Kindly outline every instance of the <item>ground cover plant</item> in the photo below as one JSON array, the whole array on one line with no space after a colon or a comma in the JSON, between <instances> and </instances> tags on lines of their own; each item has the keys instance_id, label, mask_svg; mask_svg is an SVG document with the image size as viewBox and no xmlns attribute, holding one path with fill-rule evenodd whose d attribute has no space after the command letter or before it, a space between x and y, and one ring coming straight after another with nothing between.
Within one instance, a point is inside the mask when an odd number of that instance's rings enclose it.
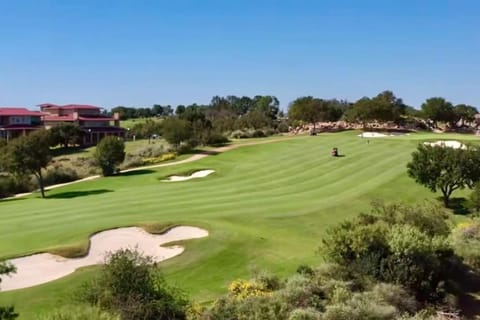
<instances>
[{"instance_id":1,"label":"ground cover plant","mask_svg":"<svg viewBox=\"0 0 480 320\"><path fill-rule=\"evenodd\" d=\"M208 229L211 234L207 238L187 242L185 253L162 264L166 280L187 292L196 301L207 302L224 293L228 284L235 279L247 277L252 266L270 270L281 276L292 274L300 264L318 264L320 257L316 252L327 228L368 209L371 201L380 198L390 201L418 202L427 199L437 201L438 194L433 194L407 177L406 166L419 142L430 139L477 140L475 136L426 134L370 139L370 143L358 137L358 131L290 138L284 141L240 148L179 166L172 166L85 182L47 192L47 200L39 199L38 195L0 202L0 257L5 258L84 243L92 232L108 228L138 224L172 222L176 224L195 225ZM0 293L0 305L14 304L23 319L32 319L35 315L69 302L63 298L96 272L97 267L83 269L63 279L33 288ZM215 175L186 182L166 184L160 182L158 178L182 172L210 168L216 171ZM336 146L344 157L334 158L330 155L331 148ZM456 197L468 196L467 192L459 191ZM65 193L78 196L66 198L59 196ZM100 190L111 190L111 192L94 192Z\"/></svg>"}]
</instances>

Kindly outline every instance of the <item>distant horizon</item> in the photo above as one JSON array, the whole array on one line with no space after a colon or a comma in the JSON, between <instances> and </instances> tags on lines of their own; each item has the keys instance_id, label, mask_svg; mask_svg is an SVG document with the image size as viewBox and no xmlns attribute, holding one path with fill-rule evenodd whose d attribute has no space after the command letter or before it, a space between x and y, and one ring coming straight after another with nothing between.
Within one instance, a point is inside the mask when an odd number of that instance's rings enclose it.
<instances>
[{"instance_id":1,"label":"distant horizon","mask_svg":"<svg viewBox=\"0 0 480 320\"><path fill-rule=\"evenodd\" d=\"M0 39L5 46L0 51L0 106L35 108L42 103L68 104L73 103L94 105L108 109L122 105L128 107L150 107L154 104L171 105L208 104L213 96L235 95L240 96L273 95L280 99L281 110L287 110L288 104L296 98L309 95L326 99L342 99L353 102L365 96L371 97L385 90L390 90L407 104L418 109L427 98L440 96L455 104L467 104L480 107L480 24L480 2L473 0L450 1L438 0L390 2L375 0L360 2L353 0L324 1L266 0L260 1L184 0L180 1L128 0L118 2L86 0L30 0L0 1Z\"/></svg>"}]
</instances>

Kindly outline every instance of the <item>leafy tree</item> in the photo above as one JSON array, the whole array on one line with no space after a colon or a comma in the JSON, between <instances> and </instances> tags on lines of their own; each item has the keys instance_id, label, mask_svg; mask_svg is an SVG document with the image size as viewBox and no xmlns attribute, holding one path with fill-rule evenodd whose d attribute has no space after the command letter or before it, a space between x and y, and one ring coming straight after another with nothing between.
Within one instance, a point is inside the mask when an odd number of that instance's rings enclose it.
<instances>
[{"instance_id":1,"label":"leafy tree","mask_svg":"<svg viewBox=\"0 0 480 320\"><path fill-rule=\"evenodd\" d=\"M116 166L124 160L125 156L125 146L123 140L115 136L106 136L99 142L95 149L94 158L96 163L102 170L102 174L105 176L110 176L114 174Z\"/></svg>"},{"instance_id":2,"label":"leafy tree","mask_svg":"<svg viewBox=\"0 0 480 320\"><path fill-rule=\"evenodd\" d=\"M469 200L469 207L477 213L477 214L480 213L480 183L475 183L475 185L470 195Z\"/></svg>"},{"instance_id":3,"label":"leafy tree","mask_svg":"<svg viewBox=\"0 0 480 320\"><path fill-rule=\"evenodd\" d=\"M46 168L51 159L51 155L49 147L50 141L50 136L47 130L37 130L25 136L20 137L11 141L6 148L6 154L4 160L5 164L4 164L8 171L18 175L33 174L37 179L42 198L45 198L44 187L44 181L42 173L42 170Z\"/></svg>"},{"instance_id":4,"label":"leafy tree","mask_svg":"<svg viewBox=\"0 0 480 320\"><path fill-rule=\"evenodd\" d=\"M421 106L422 113L425 118L433 121L435 127L438 127L438 122L451 122L455 120L455 114L453 104L440 97L434 97L426 100Z\"/></svg>"},{"instance_id":5,"label":"leafy tree","mask_svg":"<svg viewBox=\"0 0 480 320\"><path fill-rule=\"evenodd\" d=\"M183 105L178 105L175 111L175 113L177 116L183 114L181 113L185 112L185 106Z\"/></svg>"},{"instance_id":6,"label":"leafy tree","mask_svg":"<svg viewBox=\"0 0 480 320\"><path fill-rule=\"evenodd\" d=\"M478 113L478 111L475 107L463 104L459 104L454 107L455 121L456 122L461 121L461 123L462 127L465 123L469 123L474 122L476 114Z\"/></svg>"},{"instance_id":7,"label":"leafy tree","mask_svg":"<svg viewBox=\"0 0 480 320\"><path fill-rule=\"evenodd\" d=\"M162 124L163 128L163 136L167 142L174 146L177 150L182 142L185 142L192 138L193 131L190 123L186 120L180 119L175 117L171 117L164 120Z\"/></svg>"},{"instance_id":8,"label":"leafy tree","mask_svg":"<svg viewBox=\"0 0 480 320\"><path fill-rule=\"evenodd\" d=\"M0 305L0 320L12 320L17 318L19 314L15 313L15 312L13 307L1 307ZM6 262L0 262L0 276L3 275L7 275L15 272L15 268L13 265L5 263ZM1 282L1 276L0 278L0 284Z\"/></svg>"},{"instance_id":9,"label":"leafy tree","mask_svg":"<svg viewBox=\"0 0 480 320\"><path fill-rule=\"evenodd\" d=\"M302 97L295 100L289 107L288 113L291 120L295 120L307 122L313 124L313 130L315 130L315 126L317 122L325 120L328 110L328 102L320 99L309 96L307 97Z\"/></svg>"},{"instance_id":10,"label":"leafy tree","mask_svg":"<svg viewBox=\"0 0 480 320\"><path fill-rule=\"evenodd\" d=\"M79 296L82 301L120 315L122 320L135 320L139 319L150 320L164 320L177 319L181 320L186 318L185 313L188 303L183 294L178 289L168 286L151 257L146 257L135 251L124 249L109 255L98 276L92 282L85 284Z\"/></svg>"},{"instance_id":11,"label":"leafy tree","mask_svg":"<svg viewBox=\"0 0 480 320\"><path fill-rule=\"evenodd\" d=\"M386 122L389 121L397 121L405 112L406 107L401 99L397 98L391 91L385 91L372 98L364 97L358 100L348 111L346 115L349 121L358 121L363 123L364 129L369 121L374 121Z\"/></svg>"},{"instance_id":12,"label":"leafy tree","mask_svg":"<svg viewBox=\"0 0 480 320\"><path fill-rule=\"evenodd\" d=\"M50 129L51 139L51 146L62 145L65 149L70 145L74 145L78 143L82 134L82 131L78 125L70 123L62 123L56 126L55 126Z\"/></svg>"},{"instance_id":13,"label":"leafy tree","mask_svg":"<svg viewBox=\"0 0 480 320\"><path fill-rule=\"evenodd\" d=\"M480 180L480 154L478 150L470 149L466 150L447 147L424 145L419 145L416 151L412 153L412 160L407 165L408 171L408 175L414 179L418 183L428 188L433 192L441 190L445 206L448 207L451 194L458 189L463 189L466 187L472 188L477 181Z\"/></svg>"}]
</instances>

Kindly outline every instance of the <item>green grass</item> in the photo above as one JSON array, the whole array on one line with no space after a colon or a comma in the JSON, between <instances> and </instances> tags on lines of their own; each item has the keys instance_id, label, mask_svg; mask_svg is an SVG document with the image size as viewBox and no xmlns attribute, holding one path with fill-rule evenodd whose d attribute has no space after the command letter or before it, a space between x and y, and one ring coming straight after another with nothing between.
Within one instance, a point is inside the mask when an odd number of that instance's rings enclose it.
<instances>
[{"instance_id":1,"label":"green grass","mask_svg":"<svg viewBox=\"0 0 480 320\"><path fill-rule=\"evenodd\" d=\"M157 223L161 230L166 223L200 226L209 230L209 237L185 242L186 250L182 255L161 264L168 281L184 289L197 301L207 302L226 291L226 285L235 278L246 277L252 267L265 268L282 275L291 274L299 264L317 265L322 261L316 252L325 230L334 224L368 209L372 200L382 198L388 201L420 202L426 199L434 200L436 196L406 176L406 164L417 144L423 140L453 139L479 142L478 137L462 135L412 134L408 136L370 139L370 144L356 136L357 131L315 136L288 137L284 141L240 148L187 164L142 171L124 176L103 178L49 191L50 199L43 200L34 195L28 198L0 202L0 257L5 258L66 247L85 246L91 233L114 227ZM14 303L24 319L32 319L36 314L68 302L67 297L84 281L94 275L96 267L84 269L63 279L32 288L0 293L0 305ZM174 183L162 183L159 178L174 174L207 168L217 171L206 178ZM338 147L342 157L334 158L330 156L331 147ZM454 196L466 195L460 192Z\"/></svg>"}]
</instances>

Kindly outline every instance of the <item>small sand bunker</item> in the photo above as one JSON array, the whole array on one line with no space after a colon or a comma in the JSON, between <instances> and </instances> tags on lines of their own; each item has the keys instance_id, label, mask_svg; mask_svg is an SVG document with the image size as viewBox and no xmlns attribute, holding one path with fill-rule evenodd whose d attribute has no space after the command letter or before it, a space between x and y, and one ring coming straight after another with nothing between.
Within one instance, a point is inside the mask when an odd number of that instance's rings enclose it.
<instances>
[{"instance_id":1,"label":"small sand bunker","mask_svg":"<svg viewBox=\"0 0 480 320\"><path fill-rule=\"evenodd\" d=\"M81 258L69 259L47 253L38 254L9 260L17 269L16 273L2 277L1 290L6 291L30 287L58 279L66 276L72 273L78 268L91 265L102 264L104 261L106 253L128 248L129 249L136 249L146 255L153 257L154 260L158 262L177 256L183 252L184 248L178 245L165 247L160 246L169 242L199 238L208 236L208 231L195 227L182 226L173 228L164 234L158 235L151 234L138 227L133 227L114 229L98 233L94 235L90 238L90 249L87 256Z\"/></svg>"},{"instance_id":2,"label":"small sand bunker","mask_svg":"<svg viewBox=\"0 0 480 320\"><path fill-rule=\"evenodd\" d=\"M207 176L215 172L215 170L203 170L195 172L189 176L171 176L167 179L161 181L173 182L184 181L197 178L202 178Z\"/></svg>"},{"instance_id":3,"label":"small sand bunker","mask_svg":"<svg viewBox=\"0 0 480 320\"><path fill-rule=\"evenodd\" d=\"M425 145L436 146L444 147L448 147L456 149L466 149L466 146L460 142L459 141L449 140L445 141L443 140L439 140L441 141L431 142L424 142Z\"/></svg>"},{"instance_id":4,"label":"small sand bunker","mask_svg":"<svg viewBox=\"0 0 480 320\"><path fill-rule=\"evenodd\" d=\"M395 133L385 134L377 132L364 132L360 134L357 136L364 138L368 138L385 137L398 136L405 135L404 133L400 133L396 132Z\"/></svg>"}]
</instances>

